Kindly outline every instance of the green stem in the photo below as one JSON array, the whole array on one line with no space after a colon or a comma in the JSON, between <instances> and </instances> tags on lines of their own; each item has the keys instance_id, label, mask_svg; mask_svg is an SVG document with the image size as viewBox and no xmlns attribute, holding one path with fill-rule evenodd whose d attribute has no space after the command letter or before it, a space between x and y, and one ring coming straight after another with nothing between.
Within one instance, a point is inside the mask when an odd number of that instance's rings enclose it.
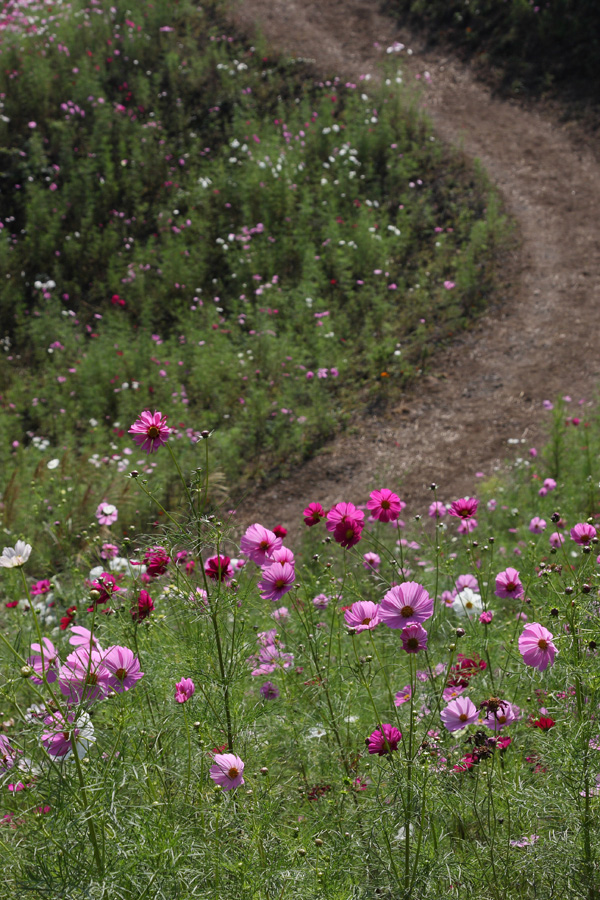
<instances>
[{"instance_id":1,"label":"green stem","mask_svg":"<svg viewBox=\"0 0 600 900\"><path fill-rule=\"evenodd\" d=\"M99 847L94 823L91 815L91 811L88 800L83 773L77 750L76 739L72 734L71 739L73 747L73 755L80 785L82 802L87 815L86 820L99 876L103 878L104 872L104 865Z\"/></svg>"}]
</instances>

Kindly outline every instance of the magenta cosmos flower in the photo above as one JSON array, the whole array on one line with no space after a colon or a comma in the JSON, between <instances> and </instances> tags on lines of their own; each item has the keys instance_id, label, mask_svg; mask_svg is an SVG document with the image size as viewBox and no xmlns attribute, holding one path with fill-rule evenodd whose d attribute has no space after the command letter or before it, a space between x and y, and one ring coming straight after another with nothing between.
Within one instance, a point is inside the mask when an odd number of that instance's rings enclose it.
<instances>
[{"instance_id":1,"label":"magenta cosmos flower","mask_svg":"<svg viewBox=\"0 0 600 900\"><path fill-rule=\"evenodd\" d=\"M206 561L204 569L207 576L216 581L227 583L232 579L234 572L232 567L230 558L226 556L216 556L210 558Z\"/></svg>"},{"instance_id":2,"label":"magenta cosmos flower","mask_svg":"<svg viewBox=\"0 0 600 900\"><path fill-rule=\"evenodd\" d=\"M210 778L225 791L232 790L244 784L243 772L244 770L244 763L239 756L231 753L224 754L215 754L214 758L214 762L209 771Z\"/></svg>"},{"instance_id":3,"label":"magenta cosmos flower","mask_svg":"<svg viewBox=\"0 0 600 900\"><path fill-rule=\"evenodd\" d=\"M170 558L165 548L161 546L156 546L146 550L144 557L144 562L147 574L153 577L157 577L165 573L170 562Z\"/></svg>"},{"instance_id":4,"label":"magenta cosmos flower","mask_svg":"<svg viewBox=\"0 0 600 900\"><path fill-rule=\"evenodd\" d=\"M342 502L335 505L331 508L327 514L327 530L334 533L338 527L347 525L351 523L359 523L361 530L364 524L364 515L363 511L358 509L351 503Z\"/></svg>"},{"instance_id":5,"label":"magenta cosmos flower","mask_svg":"<svg viewBox=\"0 0 600 900\"><path fill-rule=\"evenodd\" d=\"M496 582L495 595L501 598L518 598L524 595L524 588L520 580L519 572L515 568L510 567L496 575Z\"/></svg>"},{"instance_id":6,"label":"magenta cosmos flower","mask_svg":"<svg viewBox=\"0 0 600 900\"><path fill-rule=\"evenodd\" d=\"M108 648L103 657L103 666L109 673L109 685L117 693L125 692L134 686L138 680L142 678L144 674L141 670L139 660L130 649L122 646L117 645Z\"/></svg>"},{"instance_id":7,"label":"magenta cosmos flower","mask_svg":"<svg viewBox=\"0 0 600 900\"><path fill-rule=\"evenodd\" d=\"M104 500L98 507L95 514L99 524L109 526L113 524L118 518L118 511L116 507Z\"/></svg>"},{"instance_id":8,"label":"magenta cosmos flower","mask_svg":"<svg viewBox=\"0 0 600 900\"><path fill-rule=\"evenodd\" d=\"M371 630L379 624L379 605L371 601L357 601L349 608L344 611L344 618L347 625L358 633L367 630Z\"/></svg>"},{"instance_id":9,"label":"magenta cosmos flower","mask_svg":"<svg viewBox=\"0 0 600 900\"><path fill-rule=\"evenodd\" d=\"M258 523L256 523L248 527L240 542L240 550L259 566L263 566L268 563L272 553L282 547L282 538L275 535L274 533Z\"/></svg>"},{"instance_id":10,"label":"magenta cosmos flower","mask_svg":"<svg viewBox=\"0 0 600 900\"><path fill-rule=\"evenodd\" d=\"M409 684L395 694L394 703L397 707L398 706L402 705L410 700L412 695L412 690Z\"/></svg>"},{"instance_id":11,"label":"magenta cosmos flower","mask_svg":"<svg viewBox=\"0 0 600 900\"><path fill-rule=\"evenodd\" d=\"M478 505L478 501L474 498L466 497L452 502L449 512L450 515L464 520L472 518L476 513Z\"/></svg>"},{"instance_id":12,"label":"magenta cosmos flower","mask_svg":"<svg viewBox=\"0 0 600 900\"><path fill-rule=\"evenodd\" d=\"M288 563L275 563L262 570L262 579L258 583L258 587L261 592L262 599L278 600L291 589L295 581L295 572L293 567Z\"/></svg>"},{"instance_id":13,"label":"magenta cosmos flower","mask_svg":"<svg viewBox=\"0 0 600 900\"><path fill-rule=\"evenodd\" d=\"M406 582L392 588L386 594L381 602L379 616L380 621L393 629L401 629L408 625L426 621L433 613L433 600L422 585L415 582Z\"/></svg>"},{"instance_id":14,"label":"magenta cosmos flower","mask_svg":"<svg viewBox=\"0 0 600 900\"><path fill-rule=\"evenodd\" d=\"M366 739L365 744L367 745L369 754L376 754L380 756L388 755L390 753L397 750L398 744L402 737L401 732L395 727L387 723L378 728Z\"/></svg>"},{"instance_id":15,"label":"magenta cosmos flower","mask_svg":"<svg viewBox=\"0 0 600 900\"><path fill-rule=\"evenodd\" d=\"M144 410L140 415L136 421L128 431L133 437L133 441L149 454L156 451L163 445L165 445L172 430L166 425L167 417L156 411L152 413L148 410Z\"/></svg>"},{"instance_id":16,"label":"magenta cosmos flower","mask_svg":"<svg viewBox=\"0 0 600 900\"><path fill-rule=\"evenodd\" d=\"M325 518L326 514L324 509L320 503L313 502L306 507L303 512L304 521L307 526L311 527L318 524L322 518Z\"/></svg>"},{"instance_id":17,"label":"magenta cosmos flower","mask_svg":"<svg viewBox=\"0 0 600 900\"><path fill-rule=\"evenodd\" d=\"M57 651L51 641L47 637L43 637L41 647L39 643L31 644L31 650L35 655L28 657L27 664L32 667L39 677L32 676L32 680L37 684L43 684L42 673L45 673L46 679L48 683L53 683L57 678L58 667L60 664Z\"/></svg>"},{"instance_id":18,"label":"magenta cosmos flower","mask_svg":"<svg viewBox=\"0 0 600 900\"><path fill-rule=\"evenodd\" d=\"M131 607L130 612L133 622L139 622L144 620L154 611L155 607L152 598L146 590L142 589L141 588L137 603L138 604Z\"/></svg>"},{"instance_id":19,"label":"magenta cosmos flower","mask_svg":"<svg viewBox=\"0 0 600 900\"><path fill-rule=\"evenodd\" d=\"M588 545L593 539L597 537L597 533L595 527L587 523L578 523L571 529L570 534L572 540L582 546Z\"/></svg>"},{"instance_id":20,"label":"magenta cosmos flower","mask_svg":"<svg viewBox=\"0 0 600 900\"><path fill-rule=\"evenodd\" d=\"M374 518L384 523L397 520L401 512L405 505L395 493L388 489L372 491L367 502L367 507Z\"/></svg>"},{"instance_id":21,"label":"magenta cosmos flower","mask_svg":"<svg viewBox=\"0 0 600 900\"><path fill-rule=\"evenodd\" d=\"M180 682L176 683L175 690L175 700L179 703L184 703L192 697L195 692L195 686L193 680L184 677Z\"/></svg>"},{"instance_id":22,"label":"magenta cosmos flower","mask_svg":"<svg viewBox=\"0 0 600 900\"><path fill-rule=\"evenodd\" d=\"M477 709L470 698L461 696L450 702L446 708L441 711L440 715L443 723L447 730L451 732L457 731L468 725L477 721L479 714Z\"/></svg>"},{"instance_id":23,"label":"magenta cosmos flower","mask_svg":"<svg viewBox=\"0 0 600 900\"><path fill-rule=\"evenodd\" d=\"M553 634L539 623L530 623L525 626L518 642L519 650L523 658L524 663L541 671L553 665L557 650L553 642Z\"/></svg>"},{"instance_id":24,"label":"magenta cosmos flower","mask_svg":"<svg viewBox=\"0 0 600 900\"><path fill-rule=\"evenodd\" d=\"M341 523L334 529L333 534L335 541L345 548L350 548L358 543L361 539L363 527L363 522L356 520L350 520Z\"/></svg>"},{"instance_id":25,"label":"magenta cosmos flower","mask_svg":"<svg viewBox=\"0 0 600 900\"><path fill-rule=\"evenodd\" d=\"M428 635L425 629L418 623L403 627L400 636L402 642L403 650L408 653L417 653L422 650L427 650L427 643Z\"/></svg>"}]
</instances>

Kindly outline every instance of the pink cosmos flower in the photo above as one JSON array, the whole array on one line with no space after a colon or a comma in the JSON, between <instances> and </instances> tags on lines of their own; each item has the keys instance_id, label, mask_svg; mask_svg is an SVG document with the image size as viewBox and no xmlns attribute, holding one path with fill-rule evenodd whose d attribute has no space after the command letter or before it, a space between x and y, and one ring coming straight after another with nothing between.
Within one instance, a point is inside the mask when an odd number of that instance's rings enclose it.
<instances>
[{"instance_id":1,"label":"pink cosmos flower","mask_svg":"<svg viewBox=\"0 0 600 900\"><path fill-rule=\"evenodd\" d=\"M323 610L327 608L331 599L324 593L320 593L313 598L313 605L318 609Z\"/></svg>"},{"instance_id":2,"label":"pink cosmos flower","mask_svg":"<svg viewBox=\"0 0 600 900\"><path fill-rule=\"evenodd\" d=\"M555 490L557 486L557 482L552 478L546 478L543 483L543 487L549 492Z\"/></svg>"},{"instance_id":3,"label":"pink cosmos flower","mask_svg":"<svg viewBox=\"0 0 600 900\"><path fill-rule=\"evenodd\" d=\"M326 514L324 509L320 503L311 503L304 509L303 513L305 524L309 527L311 527L318 524L321 518L325 518Z\"/></svg>"},{"instance_id":4,"label":"pink cosmos flower","mask_svg":"<svg viewBox=\"0 0 600 900\"><path fill-rule=\"evenodd\" d=\"M457 731L468 725L477 721L479 714L477 709L470 698L461 696L450 702L446 708L440 712L441 719L448 731L453 732Z\"/></svg>"},{"instance_id":5,"label":"pink cosmos flower","mask_svg":"<svg viewBox=\"0 0 600 900\"><path fill-rule=\"evenodd\" d=\"M422 585L415 582L406 582L392 588L385 595L381 602L379 616L380 621L392 629L401 629L408 625L423 622L432 616L434 605L433 600Z\"/></svg>"},{"instance_id":6,"label":"pink cosmos flower","mask_svg":"<svg viewBox=\"0 0 600 900\"><path fill-rule=\"evenodd\" d=\"M426 631L419 623L406 626L402 630L400 636L402 642L403 650L408 653L417 653L422 650L427 650L427 643L428 635Z\"/></svg>"},{"instance_id":7,"label":"pink cosmos flower","mask_svg":"<svg viewBox=\"0 0 600 900\"><path fill-rule=\"evenodd\" d=\"M113 544L108 543L104 543L101 548L100 555L102 559L107 560L115 558L119 555L119 550L117 546Z\"/></svg>"},{"instance_id":8,"label":"pink cosmos flower","mask_svg":"<svg viewBox=\"0 0 600 900\"><path fill-rule=\"evenodd\" d=\"M233 578L234 572L231 563L230 558L226 556L216 556L208 559L205 564L205 571L208 577L216 581L222 582L226 584Z\"/></svg>"},{"instance_id":9,"label":"pink cosmos flower","mask_svg":"<svg viewBox=\"0 0 600 900\"><path fill-rule=\"evenodd\" d=\"M274 533L258 523L256 523L248 527L240 542L240 550L259 566L269 565L269 560L272 554L275 550L279 550L282 546L282 538L275 535Z\"/></svg>"},{"instance_id":10,"label":"pink cosmos flower","mask_svg":"<svg viewBox=\"0 0 600 900\"><path fill-rule=\"evenodd\" d=\"M195 692L195 686L193 681L188 678L183 678L180 682L176 683L175 690L175 701L179 703L185 703L192 697Z\"/></svg>"},{"instance_id":11,"label":"pink cosmos flower","mask_svg":"<svg viewBox=\"0 0 600 900\"><path fill-rule=\"evenodd\" d=\"M77 648L81 647L98 651L99 653L103 653L102 648L95 636L90 630L82 626L75 625L70 628L69 644Z\"/></svg>"},{"instance_id":12,"label":"pink cosmos flower","mask_svg":"<svg viewBox=\"0 0 600 900\"><path fill-rule=\"evenodd\" d=\"M214 762L209 771L210 778L225 791L232 790L244 784L243 772L244 770L244 763L239 756L231 753L224 754L215 754L214 758Z\"/></svg>"},{"instance_id":13,"label":"pink cosmos flower","mask_svg":"<svg viewBox=\"0 0 600 900\"><path fill-rule=\"evenodd\" d=\"M406 504L394 493L388 489L373 490L367 503L367 506L374 518L384 523L394 521L399 517L400 513Z\"/></svg>"},{"instance_id":14,"label":"pink cosmos flower","mask_svg":"<svg viewBox=\"0 0 600 900\"><path fill-rule=\"evenodd\" d=\"M460 686L456 686L446 687L443 692L442 696L445 702L448 702L455 699L461 695L465 689L465 687L458 685Z\"/></svg>"},{"instance_id":15,"label":"pink cosmos flower","mask_svg":"<svg viewBox=\"0 0 600 900\"><path fill-rule=\"evenodd\" d=\"M158 450L162 445L166 444L172 430L166 425L167 417L156 411L152 413L148 410L144 410L140 415L136 421L129 430L129 433L133 435L133 441L149 454Z\"/></svg>"},{"instance_id":16,"label":"pink cosmos flower","mask_svg":"<svg viewBox=\"0 0 600 900\"><path fill-rule=\"evenodd\" d=\"M135 685L138 680L142 678L144 674L141 670L139 660L129 648L117 645L108 648L103 657L103 665L109 673L109 685L115 692L120 693L128 690Z\"/></svg>"},{"instance_id":17,"label":"pink cosmos flower","mask_svg":"<svg viewBox=\"0 0 600 900\"><path fill-rule=\"evenodd\" d=\"M109 526L113 524L118 519L118 511L116 507L106 501L102 501L98 507L95 514L99 524Z\"/></svg>"},{"instance_id":18,"label":"pink cosmos flower","mask_svg":"<svg viewBox=\"0 0 600 900\"><path fill-rule=\"evenodd\" d=\"M274 562L287 563L291 565L292 567L295 566L295 560L294 553L288 548L283 546L278 549L274 550L270 558L266 561L265 566L271 565Z\"/></svg>"},{"instance_id":19,"label":"pink cosmos flower","mask_svg":"<svg viewBox=\"0 0 600 900\"><path fill-rule=\"evenodd\" d=\"M261 592L261 598L275 601L279 600L285 594L292 589L295 579L295 572L293 567L288 563L275 563L263 569L261 581L258 582L258 587Z\"/></svg>"},{"instance_id":20,"label":"pink cosmos flower","mask_svg":"<svg viewBox=\"0 0 600 900\"><path fill-rule=\"evenodd\" d=\"M91 702L105 698L109 691L109 672L104 668L101 654L95 650L90 651L81 647L68 655L64 663L60 668L58 674L59 687L64 696L72 703Z\"/></svg>"},{"instance_id":21,"label":"pink cosmos flower","mask_svg":"<svg viewBox=\"0 0 600 900\"><path fill-rule=\"evenodd\" d=\"M81 711L77 716L73 713L68 714L66 718L59 712L54 712L43 720L47 729L40 737L48 755L65 759L72 755L74 747L80 759L85 756L91 743L95 741L93 725L88 714Z\"/></svg>"},{"instance_id":22,"label":"pink cosmos flower","mask_svg":"<svg viewBox=\"0 0 600 900\"><path fill-rule=\"evenodd\" d=\"M365 630L373 630L379 623L379 605L371 601L357 601L348 609L344 610L344 618L346 623L350 628L354 629L356 633L360 633Z\"/></svg>"},{"instance_id":23,"label":"pink cosmos flower","mask_svg":"<svg viewBox=\"0 0 600 900\"><path fill-rule=\"evenodd\" d=\"M515 721L518 717L520 710L512 704L506 701L502 701L497 711L493 712L489 710L481 723L491 730L497 731Z\"/></svg>"},{"instance_id":24,"label":"pink cosmos flower","mask_svg":"<svg viewBox=\"0 0 600 900\"><path fill-rule=\"evenodd\" d=\"M412 691L410 685L407 685L395 694L394 703L397 707L398 706L402 705L410 700L412 695Z\"/></svg>"},{"instance_id":25,"label":"pink cosmos flower","mask_svg":"<svg viewBox=\"0 0 600 900\"><path fill-rule=\"evenodd\" d=\"M449 515L463 519L469 519L473 517L477 511L478 503L477 499L467 497L454 501L451 505L449 512Z\"/></svg>"},{"instance_id":26,"label":"pink cosmos flower","mask_svg":"<svg viewBox=\"0 0 600 900\"><path fill-rule=\"evenodd\" d=\"M491 623L493 619L493 612L488 610L481 613L479 617L479 622L486 625Z\"/></svg>"},{"instance_id":27,"label":"pink cosmos flower","mask_svg":"<svg viewBox=\"0 0 600 900\"><path fill-rule=\"evenodd\" d=\"M33 668L40 677L32 676L32 681L37 684L43 684L42 673L45 672L47 682L52 683L56 681L57 677L58 667L60 663L58 656L58 652L48 638L42 637L42 646L38 643L33 643L30 650L36 654L27 658L27 664Z\"/></svg>"},{"instance_id":28,"label":"pink cosmos flower","mask_svg":"<svg viewBox=\"0 0 600 900\"><path fill-rule=\"evenodd\" d=\"M30 591L31 595L34 596L44 595L50 592L52 588L51 582L47 579L43 579L36 582L31 586Z\"/></svg>"},{"instance_id":29,"label":"pink cosmos flower","mask_svg":"<svg viewBox=\"0 0 600 900\"><path fill-rule=\"evenodd\" d=\"M588 523L578 523L571 529L570 534L572 540L582 546L588 545L597 535L596 528Z\"/></svg>"},{"instance_id":30,"label":"pink cosmos flower","mask_svg":"<svg viewBox=\"0 0 600 900\"><path fill-rule=\"evenodd\" d=\"M462 535L471 533L478 525L477 519L473 517L469 519L462 519L458 524L457 533Z\"/></svg>"},{"instance_id":31,"label":"pink cosmos flower","mask_svg":"<svg viewBox=\"0 0 600 900\"><path fill-rule=\"evenodd\" d=\"M263 698L267 700L273 700L277 699L280 695L279 689L272 682L268 681L262 684L260 688L260 693Z\"/></svg>"},{"instance_id":32,"label":"pink cosmos flower","mask_svg":"<svg viewBox=\"0 0 600 900\"><path fill-rule=\"evenodd\" d=\"M289 618L290 614L288 608L284 607L280 607L272 612L271 615L275 620Z\"/></svg>"},{"instance_id":33,"label":"pink cosmos flower","mask_svg":"<svg viewBox=\"0 0 600 900\"><path fill-rule=\"evenodd\" d=\"M529 623L524 628L518 642L519 650L526 665L531 666L541 671L554 664L555 657L557 650L553 642L553 634L539 623Z\"/></svg>"},{"instance_id":34,"label":"pink cosmos flower","mask_svg":"<svg viewBox=\"0 0 600 900\"><path fill-rule=\"evenodd\" d=\"M363 555L363 565L366 570L376 571L379 569L381 562L379 555L375 553L370 551Z\"/></svg>"},{"instance_id":35,"label":"pink cosmos flower","mask_svg":"<svg viewBox=\"0 0 600 900\"><path fill-rule=\"evenodd\" d=\"M476 592L479 592L478 581L476 577L469 573L460 575L459 575L455 582L455 588L457 592L459 592L466 588L468 588Z\"/></svg>"},{"instance_id":36,"label":"pink cosmos flower","mask_svg":"<svg viewBox=\"0 0 600 900\"><path fill-rule=\"evenodd\" d=\"M446 515L447 510L445 504L440 501L434 501L429 507L428 511L428 515L433 518L440 518Z\"/></svg>"},{"instance_id":37,"label":"pink cosmos flower","mask_svg":"<svg viewBox=\"0 0 600 900\"><path fill-rule=\"evenodd\" d=\"M547 524L545 520L540 517L536 516L531 519L528 527L530 532L534 534L541 534L545 529Z\"/></svg>"},{"instance_id":38,"label":"pink cosmos flower","mask_svg":"<svg viewBox=\"0 0 600 900\"><path fill-rule=\"evenodd\" d=\"M496 577L496 584L495 595L501 598L518 598L524 595L524 588L520 580L519 571L509 566L507 569L499 573Z\"/></svg>"},{"instance_id":39,"label":"pink cosmos flower","mask_svg":"<svg viewBox=\"0 0 600 900\"><path fill-rule=\"evenodd\" d=\"M565 541L565 537L559 532L555 532L550 535L549 540L551 547L555 549L559 549L563 545Z\"/></svg>"},{"instance_id":40,"label":"pink cosmos flower","mask_svg":"<svg viewBox=\"0 0 600 900\"><path fill-rule=\"evenodd\" d=\"M390 753L397 750L398 744L402 737L401 732L395 727L387 723L381 725L381 727L376 729L365 742L368 748L369 754L376 754L380 756L388 755Z\"/></svg>"},{"instance_id":41,"label":"pink cosmos flower","mask_svg":"<svg viewBox=\"0 0 600 900\"><path fill-rule=\"evenodd\" d=\"M339 526L344 526L350 523L360 523L360 529L364 524L364 515L363 511L358 509L351 503L342 502L335 505L331 508L327 514L327 530L334 533Z\"/></svg>"},{"instance_id":42,"label":"pink cosmos flower","mask_svg":"<svg viewBox=\"0 0 600 900\"><path fill-rule=\"evenodd\" d=\"M13 748L8 738L4 735L0 735L0 771L6 771L14 766L17 757L18 751Z\"/></svg>"}]
</instances>

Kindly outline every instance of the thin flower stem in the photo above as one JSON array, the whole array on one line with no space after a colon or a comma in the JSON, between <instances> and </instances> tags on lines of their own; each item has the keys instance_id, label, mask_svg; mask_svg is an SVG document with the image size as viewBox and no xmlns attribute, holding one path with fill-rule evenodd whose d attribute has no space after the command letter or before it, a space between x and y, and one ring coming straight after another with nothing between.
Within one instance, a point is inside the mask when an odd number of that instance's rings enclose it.
<instances>
[{"instance_id":1,"label":"thin flower stem","mask_svg":"<svg viewBox=\"0 0 600 900\"><path fill-rule=\"evenodd\" d=\"M88 801L85 782L76 744L76 740L72 736L73 753L81 791L81 797L84 809L87 814L86 821L94 853L94 855L99 876L103 878L104 872L104 865L98 843L95 826L91 813L91 809Z\"/></svg>"},{"instance_id":2,"label":"thin flower stem","mask_svg":"<svg viewBox=\"0 0 600 900\"><path fill-rule=\"evenodd\" d=\"M188 795L191 778L191 740L190 731L185 704L183 702L183 712L187 738L188 759L187 762L187 778L184 798L184 802L187 802Z\"/></svg>"},{"instance_id":3,"label":"thin flower stem","mask_svg":"<svg viewBox=\"0 0 600 900\"><path fill-rule=\"evenodd\" d=\"M191 493L188 485L183 475L182 471L175 455L169 441L166 445L172 460L175 466L187 496L191 511L193 509L193 502Z\"/></svg>"}]
</instances>

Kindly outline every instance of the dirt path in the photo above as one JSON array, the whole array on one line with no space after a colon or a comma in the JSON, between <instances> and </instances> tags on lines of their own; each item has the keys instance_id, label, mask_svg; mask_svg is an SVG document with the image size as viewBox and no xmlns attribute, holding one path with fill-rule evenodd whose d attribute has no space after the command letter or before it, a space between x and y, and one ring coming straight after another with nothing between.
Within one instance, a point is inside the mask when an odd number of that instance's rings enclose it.
<instances>
[{"instance_id":1,"label":"dirt path","mask_svg":"<svg viewBox=\"0 0 600 900\"><path fill-rule=\"evenodd\" d=\"M468 156L479 157L503 196L507 209L518 221L522 240L521 250L507 265L511 283L501 303L443 354L435 369L446 373L447 379L427 378L408 394L399 407L380 417L361 416L352 432L339 437L289 478L249 498L239 509L240 519L298 525L305 501L319 500L325 506L341 500L363 501L374 486L397 487L416 513L430 497L428 483L438 481L443 500L473 491L476 470L488 475L508 456L507 438L525 438L529 447L540 438L544 417L541 400L563 393L590 399L600 377L600 251L596 226L600 204L600 168L591 145L571 127L561 126L515 103L497 99L456 60L425 52L411 33L374 11L377 0L241 0L238 22L249 28L256 22L276 49L314 60L319 70L356 79L360 73L373 72L382 53L373 47L375 41L386 47L396 39L414 50L412 56L402 55L408 79L429 70L432 83L424 88L422 102L441 137L461 146Z\"/></svg>"}]
</instances>

